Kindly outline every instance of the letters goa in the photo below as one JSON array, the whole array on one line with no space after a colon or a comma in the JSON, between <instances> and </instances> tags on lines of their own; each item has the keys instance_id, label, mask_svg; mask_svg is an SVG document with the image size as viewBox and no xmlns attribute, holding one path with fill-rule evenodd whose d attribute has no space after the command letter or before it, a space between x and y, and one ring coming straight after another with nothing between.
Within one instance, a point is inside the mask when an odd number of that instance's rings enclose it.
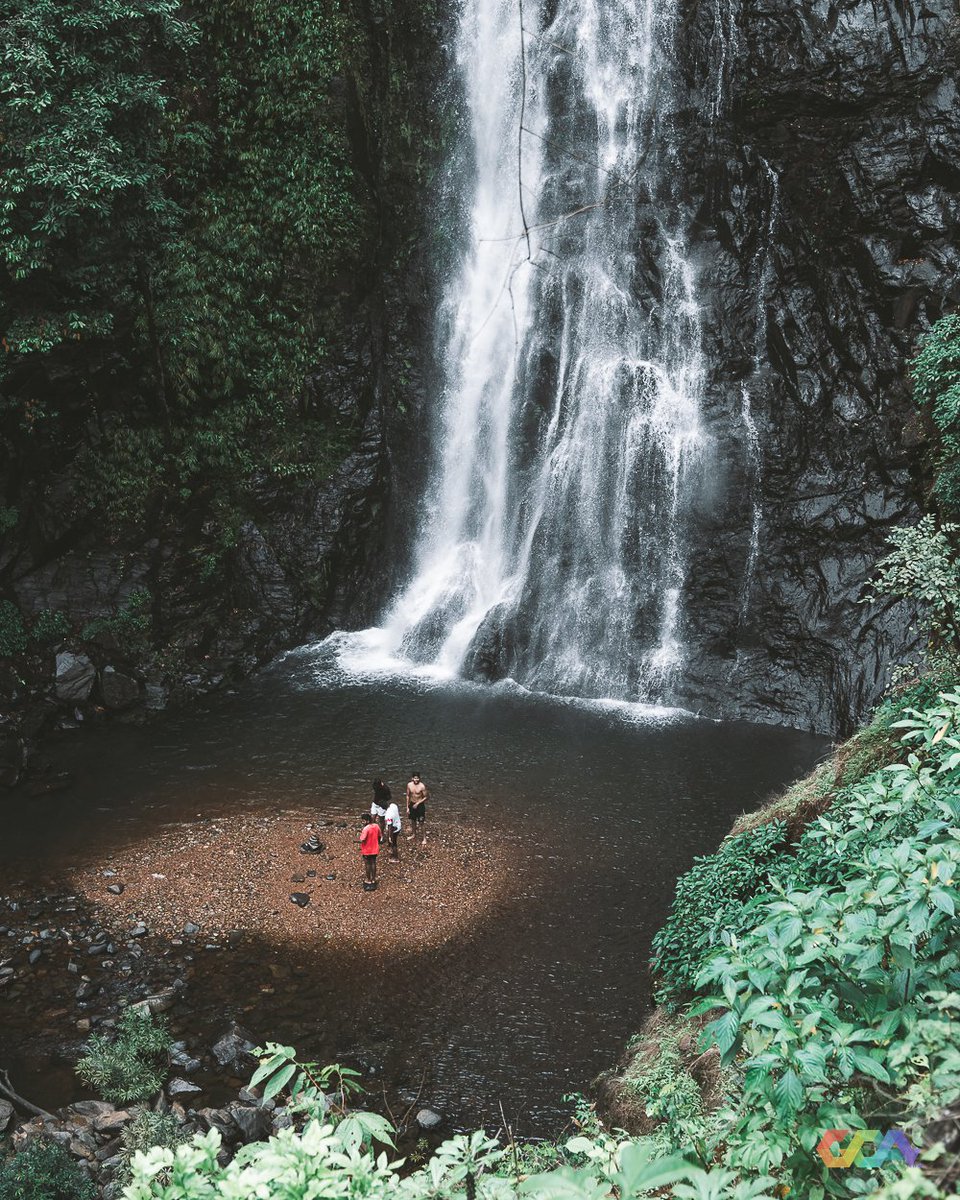
<instances>
[{"instance_id":1,"label":"letters goa","mask_svg":"<svg viewBox=\"0 0 960 1200\"><path fill-rule=\"evenodd\" d=\"M849 1145L838 1154L839 1144L850 1134L850 1130L836 1129L826 1131L817 1147L817 1152L828 1168L845 1168L853 1166L870 1169L880 1167L893 1155L899 1154L908 1165L912 1166L919 1153L900 1130L894 1128L889 1130L874 1149L873 1145L881 1136L881 1130L859 1130L855 1132ZM862 1148L865 1143L869 1149L866 1154Z\"/></svg>"}]
</instances>

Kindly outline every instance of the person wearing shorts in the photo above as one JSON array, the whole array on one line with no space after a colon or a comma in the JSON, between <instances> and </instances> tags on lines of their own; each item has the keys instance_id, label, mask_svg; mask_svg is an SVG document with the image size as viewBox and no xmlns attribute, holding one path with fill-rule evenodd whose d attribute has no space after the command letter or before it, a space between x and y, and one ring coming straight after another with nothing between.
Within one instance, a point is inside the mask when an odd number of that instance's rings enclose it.
<instances>
[{"instance_id":1,"label":"person wearing shorts","mask_svg":"<svg viewBox=\"0 0 960 1200\"><path fill-rule=\"evenodd\" d=\"M376 819L364 813L361 817L363 824L359 839L360 850L364 867L366 882L376 884L377 861L381 837L380 827Z\"/></svg>"},{"instance_id":2,"label":"person wearing shorts","mask_svg":"<svg viewBox=\"0 0 960 1200\"><path fill-rule=\"evenodd\" d=\"M411 832L408 836L415 837L419 831L419 839L423 845L426 841L425 823L426 809L426 804L429 794L426 785L422 782L419 772L414 772L407 786L406 793L408 808L408 815L411 826Z\"/></svg>"}]
</instances>

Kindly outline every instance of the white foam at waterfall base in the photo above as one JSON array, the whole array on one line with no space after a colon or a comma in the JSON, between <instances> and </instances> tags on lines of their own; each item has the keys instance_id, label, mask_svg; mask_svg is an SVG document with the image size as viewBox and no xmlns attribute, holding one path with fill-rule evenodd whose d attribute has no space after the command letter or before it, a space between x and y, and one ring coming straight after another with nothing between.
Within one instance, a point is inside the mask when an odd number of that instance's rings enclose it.
<instances>
[{"instance_id":1,"label":"white foam at waterfall base","mask_svg":"<svg viewBox=\"0 0 960 1200\"><path fill-rule=\"evenodd\" d=\"M508 678L493 684L482 684L460 678L453 670L440 668L433 664L417 666L391 652L389 637L381 627L357 631L338 631L319 642L307 644L287 653L283 659L288 662L294 657L300 660L294 677L300 687L338 688L347 685L364 685L386 680L402 682L417 690L444 689L530 698L531 702L569 707L614 718L619 722L636 725L653 725L700 718L698 714L679 707L602 698L595 699L538 692Z\"/></svg>"}]
</instances>

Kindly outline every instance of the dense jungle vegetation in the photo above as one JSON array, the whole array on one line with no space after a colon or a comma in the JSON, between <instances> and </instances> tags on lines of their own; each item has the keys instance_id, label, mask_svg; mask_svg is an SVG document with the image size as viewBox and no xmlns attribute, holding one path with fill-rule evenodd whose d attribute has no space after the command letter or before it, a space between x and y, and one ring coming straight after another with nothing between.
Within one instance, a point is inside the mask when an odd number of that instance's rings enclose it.
<instances>
[{"instance_id":1,"label":"dense jungle vegetation","mask_svg":"<svg viewBox=\"0 0 960 1200\"><path fill-rule=\"evenodd\" d=\"M195 566L210 575L231 543L251 490L265 480L321 479L342 456L364 415L318 401L307 384L358 322L383 339L383 282L410 251L414 212L427 179L435 134L414 98L428 90L437 41L435 7L382 0L217 0L197 6L170 0L5 0L0 5L0 256L0 462L6 495L0 498L0 530L44 538L44 491L70 492L63 506L75 520L93 519L108 539L170 519L196 530ZM384 402L372 372L363 405Z\"/></svg>"}]
</instances>

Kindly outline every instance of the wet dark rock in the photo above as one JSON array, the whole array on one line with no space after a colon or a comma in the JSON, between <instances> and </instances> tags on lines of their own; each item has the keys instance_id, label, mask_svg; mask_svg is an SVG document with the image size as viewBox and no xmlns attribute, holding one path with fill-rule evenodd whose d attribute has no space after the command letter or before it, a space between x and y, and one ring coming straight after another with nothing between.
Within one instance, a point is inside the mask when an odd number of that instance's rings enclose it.
<instances>
[{"instance_id":1,"label":"wet dark rock","mask_svg":"<svg viewBox=\"0 0 960 1200\"><path fill-rule=\"evenodd\" d=\"M56 655L55 690L58 699L65 702L81 702L88 699L93 688L96 677L96 668L88 656L84 654L76 654L70 651L62 651Z\"/></svg>"},{"instance_id":2,"label":"wet dark rock","mask_svg":"<svg viewBox=\"0 0 960 1200\"><path fill-rule=\"evenodd\" d=\"M271 1130L274 1135L285 1129L292 1127L293 1123L293 1119L292 1115L286 1107L279 1107L271 1115Z\"/></svg>"},{"instance_id":3,"label":"wet dark rock","mask_svg":"<svg viewBox=\"0 0 960 1200\"><path fill-rule=\"evenodd\" d=\"M247 1143L268 1139L272 1131L272 1112L265 1108L246 1106L235 1102L229 1106L229 1111L239 1131L242 1140Z\"/></svg>"},{"instance_id":4,"label":"wet dark rock","mask_svg":"<svg viewBox=\"0 0 960 1200\"><path fill-rule=\"evenodd\" d=\"M171 1063L187 1074L191 1074L200 1069L201 1064L200 1060L190 1054L184 1042L177 1042L171 1047L170 1054Z\"/></svg>"},{"instance_id":5,"label":"wet dark rock","mask_svg":"<svg viewBox=\"0 0 960 1200\"><path fill-rule=\"evenodd\" d=\"M325 844L319 840L315 834L309 837L300 847L301 853L310 854L318 854L323 852L325 848Z\"/></svg>"},{"instance_id":6,"label":"wet dark rock","mask_svg":"<svg viewBox=\"0 0 960 1200\"><path fill-rule=\"evenodd\" d=\"M179 1096L184 1096L200 1094L204 1090L200 1087L182 1078L174 1078L168 1084L166 1089L167 1095L171 1098Z\"/></svg>"},{"instance_id":7,"label":"wet dark rock","mask_svg":"<svg viewBox=\"0 0 960 1200\"><path fill-rule=\"evenodd\" d=\"M959 299L957 158L960 153L960 105L956 104L955 2L844 0L831 8L771 0L742 9L727 55L726 105L714 121L699 116L718 70L716 11L703 0L687 0L683 62L692 104L682 118L680 170L696 225L694 245L707 312L705 323L709 375L703 406L711 447L710 484L692 530L694 553L682 596L690 663L672 699L689 707L836 732L846 732L874 703L892 662L908 642L909 613L900 605L881 610L857 602L892 526L912 520L917 512L911 476L918 461L903 439L912 414L905 364L919 334ZM759 537L751 552L751 523L759 513Z\"/></svg>"},{"instance_id":8,"label":"wet dark rock","mask_svg":"<svg viewBox=\"0 0 960 1200\"><path fill-rule=\"evenodd\" d=\"M121 883L114 883L107 886L107 892L117 896L121 895L125 889L125 885Z\"/></svg>"},{"instance_id":9,"label":"wet dark rock","mask_svg":"<svg viewBox=\"0 0 960 1200\"><path fill-rule=\"evenodd\" d=\"M310 897L307 893L295 892L290 894L290 901L294 904L300 907L306 907L310 902Z\"/></svg>"},{"instance_id":10,"label":"wet dark rock","mask_svg":"<svg viewBox=\"0 0 960 1200\"><path fill-rule=\"evenodd\" d=\"M140 938L146 936L149 931L147 926L142 923L138 923L131 928L128 935L133 938Z\"/></svg>"},{"instance_id":11,"label":"wet dark rock","mask_svg":"<svg viewBox=\"0 0 960 1200\"><path fill-rule=\"evenodd\" d=\"M42 956L42 950L38 948L31 951L28 957L29 965L34 965L39 962Z\"/></svg>"},{"instance_id":12,"label":"wet dark rock","mask_svg":"<svg viewBox=\"0 0 960 1200\"><path fill-rule=\"evenodd\" d=\"M100 676L100 689L103 701L107 708L115 710L120 710L128 708L139 701L141 694L141 688L138 680L118 670L110 664L102 669Z\"/></svg>"},{"instance_id":13,"label":"wet dark rock","mask_svg":"<svg viewBox=\"0 0 960 1200\"><path fill-rule=\"evenodd\" d=\"M207 1107L198 1111L197 1116L199 1123L204 1130L215 1129L219 1131L224 1142L229 1144L237 1140L239 1131L230 1112L226 1110L211 1108Z\"/></svg>"},{"instance_id":14,"label":"wet dark rock","mask_svg":"<svg viewBox=\"0 0 960 1200\"><path fill-rule=\"evenodd\" d=\"M232 1066L237 1067L242 1067L248 1062L253 1063L252 1053L255 1047L254 1043L246 1030L234 1023L231 1027L212 1047L212 1052L218 1064L222 1067Z\"/></svg>"}]
</instances>

